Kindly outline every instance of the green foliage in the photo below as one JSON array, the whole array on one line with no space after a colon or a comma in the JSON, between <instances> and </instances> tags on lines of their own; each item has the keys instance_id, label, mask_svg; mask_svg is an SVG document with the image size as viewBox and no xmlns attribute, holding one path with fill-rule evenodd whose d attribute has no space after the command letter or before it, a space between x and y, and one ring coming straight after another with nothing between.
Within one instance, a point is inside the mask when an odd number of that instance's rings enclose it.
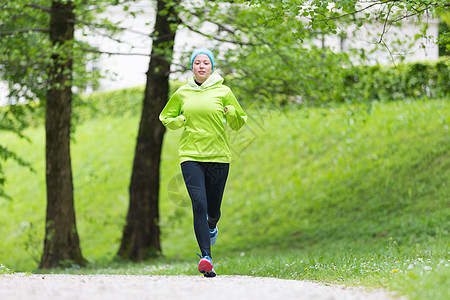
<instances>
[{"instance_id":1,"label":"green foliage","mask_svg":"<svg viewBox=\"0 0 450 300\"><path fill-rule=\"evenodd\" d=\"M50 17L49 13L41 13L33 8L27 6L27 1L15 1L3 5L1 14L2 14L0 30L1 37L0 42L0 78L8 82L10 93L9 98L13 99L15 103L26 100L44 99L45 93L45 84L46 78L45 69L50 60L50 44L46 34ZM22 33L21 30L29 30Z\"/></svg>"},{"instance_id":2,"label":"green foliage","mask_svg":"<svg viewBox=\"0 0 450 300\"><path fill-rule=\"evenodd\" d=\"M49 38L51 0L41 0L30 5L29 1L19 0L2 4L0 30L0 78L8 83L10 93L8 97L15 103L27 101L40 101L45 103L47 81L49 68L52 63L52 55L58 55L63 59L69 57L74 60L73 79L69 84L82 90L88 84L99 78L98 72L87 72L85 65L87 60L93 60L99 56L89 52L92 48L84 42L79 40L61 45L52 45ZM77 21L76 26L83 24L88 27L93 20L95 14L101 5L95 6L90 5L89 1L79 1L76 11ZM101 22L95 26L107 26Z\"/></svg>"},{"instance_id":3,"label":"green foliage","mask_svg":"<svg viewBox=\"0 0 450 300\"><path fill-rule=\"evenodd\" d=\"M30 141L23 133L23 131L26 127L31 117L34 113L33 105L11 105L4 107L0 107L0 132L8 132L14 133L18 137ZM6 160L12 160L20 166L28 167L31 171L32 169L29 163L15 153L8 149L7 144L5 140L0 140L0 198L4 198L9 199L9 197L4 190L4 185L6 181L3 171L3 165Z\"/></svg>"},{"instance_id":4,"label":"green foliage","mask_svg":"<svg viewBox=\"0 0 450 300\"><path fill-rule=\"evenodd\" d=\"M64 83L82 91L88 84L96 88L99 75L98 71L87 71L85 66L88 60L95 60L99 55L87 43L80 40L70 41L66 43L53 45L50 40L49 32L50 24L50 11L53 1L47 0L32 1L18 0L16 1L3 1L0 5L0 80L7 82L9 89L8 99L11 107L0 109L0 130L9 130L23 137L21 131L30 124L38 124L42 123L48 87L49 71L54 61L51 57L58 57L62 60L70 59L74 61L69 82ZM100 1L78 1L74 1L76 18L74 25L84 33L86 29L101 28L111 35L119 31L117 25L107 20L96 20L95 14L105 10L106 5L102 5ZM5 180L2 173L2 159L11 158L22 164L26 163L4 146L0 144L0 197L5 197L3 186ZM20 103L29 103L26 105L17 105ZM109 5L111 1L106 1Z\"/></svg>"},{"instance_id":5,"label":"green foliage","mask_svg":"<svg viewBox=\"0 0 450 300\"><path fill-rule=\"evenodd\" d=\"M256 7L266 11L266 20L277 23L286 19L300 16L307 20L308 25L315 29L328 30L332 31L336 29L337 23L346 18L350 19L358 17L358 22L366 22L374 19L391 25L402 20L405 15L410 17L415 16L420 18L428 13L438 11L444 10L447 4L446 0L434 1L409 1L405 2L397 1L359 1L355 0L337 1L327 0L329 1L315 0L311 1L299 0L267 1L263 0L234 0L235 3L245 4ZM361 13L361 17L357 15Z\"/></svg>"},{"instance_id":6,"label":"green foliage","mask_svg":"<svg viewBox=\"0 0 450 300\"><path fill-rule=\"evenodd\" d=\"M337 29L344 22L350 22L357 23L359 28L365 23L378 22L387 26L398 26L400 21L408 17L414 17L419 21L423 18L429 18L430 13L435 16L446 12L448 4L447 0L431 1L359 1L355 0L337 1L327 0L329 1L316 0L312 1L298 0L274 1L250 0L246 1L240 0L235 0L236 3L245 3L251 6L254 5L266 12L265 19L276 24L295 17L302 17L304 23L314 31L319 30L323 32L330 32L334 34L338 33ZM448 27L444 30L439 32L438 40L438 44L444 47L448 47ZM301 37L304 32L294 31L294 36ZM384 33L384 29L379 33L381 36L380 43Z\"/></svg>"},{"instance_id":7,"label":"green foliage","mask_svg":"<svg viewBox=\"0 0 450 300\"><path fill-rule=\"evenodd\" d=\"M448 83L450 82L450 61L446 58L433 62L420 62L405 64L395 66L357 66L347 69L344 81L343 89L334 100L338 102L349 101L360 101L365 102L382 100L383 101L402 100L406 98L417 98L426 97L430 98L443 97L449 97L450 93L450 88Z\"/></svg>"},{"instance_id":8,"label":"green foliage","mask_svg":"<svg viewBox=\"0 0 450 300\"><path fill-rule=\"evenodd\" d=\"M132 116L137 117L141 115L142 111L142 104L144 96L144 86L104 92L95 92L90 95L81 95L77 101L78 105L73 109L74 122L81 123L94 119L106 117L118 117L125 116L130 117ZM170 89L169 94L173 93L181 86L186 83L179 81L172 81L170 84Z\"/></svg>"},{"instance_id":9,"label":"green foliage","mask_svg":"<svg viewBox=\"0 0 450 300\"><path fill-rule=\"evenodd\" d=\"M407 7L396 1L384 6L374 0L371 10L364 8L370 4L358 4L354 1L309 1L307 6L305 1L291 1L250 1L248 6L242 5L222 5L222 9L217 8L218 4L199 2L198 7L194 7L195 12L182 12L181 17L185 26L194 31L206 23L214 24L209 28L217 28L204 32L198 31L216 44L216 53L224 58L218 60L218 67L224 74L227 81L239 99L248 104L260 105L265 102L275 106L296 103L320 104L327 102L361 101L366 102L388 97L392 100L408 97L444 97L448 95L448 63L444 60L436 64L423 63L400 65L396 67L379 67L353 66L360 55L362 59L367 58L365 54L374 51L379 47L394 48L398 46L405 48L414 44L415 40L410 41L400 40L380 43L386 30L381 26L374 34L381 37L375 48L353 53L356 49L335 53L325 46L318 47L316 43L329 35L351 35L345 28L355 23L372 22L387 26L398 25L403 12L421 8L420 16L426 10L434 11L435 8L425 3L409 2ZM236 44L226 51L221 50L224 44ZM421 37L421 32L416 38Z\"/></svg>"},{"instance_id":10,"label":"green foliage","mask_svg":"<svg viewBox=\"0 0 450 300\"><path fill-rule=\"evenodd\" d=\"M439 35L438 39L439 49L439 56L450 56L450 30L449 32L450 26L450 12L442 10L441 12L438 12L439 18Z\"/></svg>"},{"instance_id":11,"label":"green foliage","mask_svg":"<svg viewBox=\"0 0 450 300\"><path fill-rule=\"evenodd\" d=\"M446 58L433 62L419 62L387 66L378 65L372 66L354 66L341 68L345 57L317 49L313 49L304 52L300 51L295 65L302 66L297 69L291 68L285 65L275 56L270 56L264 52L242 53L246 58L245 68L241 68L242 75L238 73L237 77L227 76L227 82L233 89L238 98L249 105L264 102L277 105L300 104L321 104L333 102L368 103L375 101L396 101L408 98L412 99L449 97L450 93L448 82L450 82L450 61ZM261 80L254 80L254 76L259 76ZM328 53L321 57L319 53Z\"/></svg>"},{"instance_id":12,"label":"green foliage","mask_svg":"<svg viewBox=\"0 0 450 300\"><path fill-rule=\"evenodd\" d=\"M325 48L321 48L315 45L314 40L323 35L319 30L312 30L305 21L294 18L290 18L274 21L267 17L267 11L255 6L228 5L218 9L209 9L212 4L208 3L206 9L202 6L197 7L195 13L184 12L181 17L187 27L194 31L205 23L212 23L217 30L212 30L206 33L199 32L209 38L215 45L217 56L224 56L218 63L218 67L226 77L227 82L242 101L249 103L254 102L267 102L273 105L285 105L292 102L322 102L331 94L335 97L333 87L341 85L343 67L350 64L347 54L343 53L336 54ZM224 43L238 45L226 51L221 50Z\"/></svg>"},{"instance_id":13,"label":"green foliage","mask_svg":"<svg viewBox=\"0 0 450 300\"><path fill-rule=\"evenodd\" d=\"M2 264L0 264L0 275L9 274L14 273L11 270Z\"/></svg>"},{"instance_id":14,"label":"green foliage","mask_svg":"<svg viewBox=\"0 0 450 300\"><path fill-rule=\"evenodd\" d=\"M287 19L283 23L271 24L254 22L249 24L248 20L257 20L263 14L260 10L250 9L243 11L236 9L232 14L235 18L232 24L245 32L245 36L251 38L252 45L230 50L226 54L223 66L224 71L229 74L227 83L232 87L238 98L247 103L264 101L276 105L285 105L292 102L303 103L323 102L329 98L336 97L334 86L341 86L342 76L342 67L350 63L345 53L335 54L328 49L315 46L311 39L315 37L315 33L302 30L304 24L294 19ZM297 39L292 36L292 31L303 31L303 36Z\"/></svg>"},{"instance_id":15,"label":"green foliage","mask_svg":"<svg viewBox=\"0 0 450 300\"><path fill-rule=\"evenodd\" d=\"M26 162L19 157L13 152L10 151L6 148L1 145L0 146L0 158L4 161L10 159L14 161L23 167L30 167L31 172L32 170L30 164ZM4 178L0 178L0 182L3 184L5 179ZM0 163L0 174L2 174L2 166Z\"/></svg>"},{"instance_id":16,"label":"green foliage","mask_svg":"<svg viewBox=\"0 0 450 300\"><path fill-rule=\"evenodd\" d=\"M137 87L119 90L104 92L95 92L91 95L87 96L82 95L78 101L79 105L74 108L74 118L78 123L97 118L100 118L108 116L118 117L123 115L130 116L139 116L142 110L142 104L144 89L143 85L142 87Z\"/></svg>"}]
</instances>

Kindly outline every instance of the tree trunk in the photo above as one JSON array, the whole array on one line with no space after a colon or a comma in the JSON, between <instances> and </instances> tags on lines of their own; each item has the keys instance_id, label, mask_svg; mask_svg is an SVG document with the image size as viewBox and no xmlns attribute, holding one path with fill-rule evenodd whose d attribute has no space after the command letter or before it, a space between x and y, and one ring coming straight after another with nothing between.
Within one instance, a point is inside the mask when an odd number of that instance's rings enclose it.
<instances>
[{"instance_id":1,"label":"tree trunk","mask_svg":"<svg viewBox=\"0 0 450 300\"><path fill-rule=\"evenodd\" d=\"M159 177L160 159L163 137L165 129L159 120L159 115L167 101L169 86L170 67L176 30L171 30L171 25L178 23L173 7L168 7L167 3L175 1L157 1L157 15L153 37L152 54L147 75L147 79L142 112L129 191L130 199L126 225L124 229L121 245L118 254L119 258L141 261L147 258L158 256L161 252L159 218Z\"/></svg>"},{"instance_id":2,"label":"tree trunk","mask_svg":"<svg viewBox=\"0 0 450 300\"><path fill-rule=\"evenodd\" d=\"M51 9L50 26L50 39L54 46L64 47L64 51L56 51L52 56L52 64L49 68L49 72L46 109L46 166L47 200L46 229L43 254L41 259L40 268L50 268L72 264L85 265L86 261L82 256L76 227L74 205L72 174L70 152L70 128L72 93L71 79L72 65L71 48L70 44L74 38L74 8L71 2L64 3L53 1Z\"/></svg>"}]
</instances>

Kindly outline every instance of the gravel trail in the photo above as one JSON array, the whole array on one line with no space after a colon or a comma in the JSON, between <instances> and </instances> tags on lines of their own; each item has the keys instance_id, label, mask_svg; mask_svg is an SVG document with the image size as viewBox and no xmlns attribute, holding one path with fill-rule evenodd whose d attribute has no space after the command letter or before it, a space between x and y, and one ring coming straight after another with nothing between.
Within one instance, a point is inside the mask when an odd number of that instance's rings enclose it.
<instances>
[{"instance_id":1,"label":"gravel trail","mask_svg":"<svg viewBox=\"0 0 450 300\"><path fill-rule=\"evenodd\" d=\"M314 282L304 281L242 276L218 276L214 278L205 278L201 276L159 276L125 275L58 275L38 274L28 275L21 273L0 276L0 299L24 299L28 300L43 299L62 299L66 300L85 299L105 300L132 299L182 299L202 299L207 298L216 300L227 299L255 299L260 300L279 299L349 300L358 299L371 300L406 299L396 297L383 291L366 291L361 288L348 288L337 286L328 286Z\"/></svg>"}]
</instances>

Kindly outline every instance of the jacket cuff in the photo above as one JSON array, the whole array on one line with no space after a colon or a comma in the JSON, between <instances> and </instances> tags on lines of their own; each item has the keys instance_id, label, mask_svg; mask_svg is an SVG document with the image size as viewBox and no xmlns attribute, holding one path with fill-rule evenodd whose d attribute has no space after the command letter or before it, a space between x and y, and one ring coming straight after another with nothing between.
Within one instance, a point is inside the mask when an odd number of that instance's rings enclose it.
<instances>
[{"instance_id":1,"label":"jacket cuff","mask_svg":"<svg viewBox=\"0 0 450 300\"><path fill-rule=\"evenodd\" d=\"M176 122L177 127L183 127L185 122L185 117L182 115L178 115L180 116L176 117L175 124Z\"/></svg>"},{"instance_id":2,"label":"jacket cuff","mask_svg":"<svg viewBox=\"0 0 450 300\"><path fill-rule=\"evenodd\" d=\"M229 105L224 107L227 107L227 111L226 114L234 115L236 111L235 107L232 105Z\"/></svg>"}]
</instances>

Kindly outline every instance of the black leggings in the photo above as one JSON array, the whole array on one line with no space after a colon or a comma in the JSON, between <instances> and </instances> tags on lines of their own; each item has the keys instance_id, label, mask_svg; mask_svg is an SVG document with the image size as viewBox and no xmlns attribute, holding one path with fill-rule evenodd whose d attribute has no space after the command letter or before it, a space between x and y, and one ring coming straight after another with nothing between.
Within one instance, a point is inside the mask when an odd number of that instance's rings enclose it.
<instances>
[{"instance_id":1,"label":"black leggings","mask_svg":"<svg viewBox=\"0 0 450 300\"><path fill-rule=\"evenodd\" d=\"M229 170L229 163L223 163L186 161L181 164L182 172L187 189L192 202L193 212L194 229L198 244L201 250L202 256L211 256L210 236L209 229L215 228L221 214L220 209L225 186Z\"/></svg>"}]
</instances>

